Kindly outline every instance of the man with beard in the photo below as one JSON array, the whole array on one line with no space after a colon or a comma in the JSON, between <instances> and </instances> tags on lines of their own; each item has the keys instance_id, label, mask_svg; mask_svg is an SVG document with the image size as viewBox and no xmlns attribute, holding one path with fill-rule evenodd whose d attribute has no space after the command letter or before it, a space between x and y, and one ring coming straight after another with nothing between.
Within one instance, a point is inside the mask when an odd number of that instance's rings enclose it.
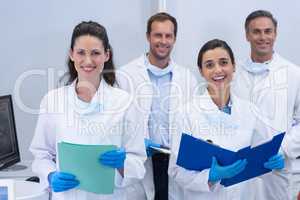
<instances>
[{"instance_id":1,"label":"man with beard","mask_svg":"<svg viewBox=\"0 0 300 200\"><path fill-rule=\"evenodd\" d=\"M169 154L156 152L152 147L164 148L168 149L170 146L170 131L174 125L172 123L174 118L174 114L180 106L182 104L191 98L196 87L197 81L187 68L184 68L176 64L170 57L171 52L175 43L177 34L177 22L175 18L167 13L161 12L150 17L147 24L147 29L146 36L149 43L149 51L121 68L117 74L118 85L133 95L135 104L144 120L144 124L139 126L144 126L145 139L145 147L147 152L148 158L145 164L146 172L144 179L133 187L128 189L128 199L137 199L160 200L173 199L174 191L179 189L173 180L168 175Z\"/></svg>"}]
</instances>

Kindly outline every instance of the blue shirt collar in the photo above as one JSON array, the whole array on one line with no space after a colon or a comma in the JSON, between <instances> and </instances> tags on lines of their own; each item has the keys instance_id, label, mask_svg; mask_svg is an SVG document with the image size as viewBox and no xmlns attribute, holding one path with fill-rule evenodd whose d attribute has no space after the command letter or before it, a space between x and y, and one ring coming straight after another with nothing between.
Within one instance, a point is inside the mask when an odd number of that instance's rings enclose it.
<instances>
[{"instance_id":1,"label":"blue shirt collar","mask_svg":"<svg viewBox=\"0 0 300 200\"><path fill-rule=\"evenodd\" d=\"M231 111L232 103L230 97L228 103L223 107L218 109L221 111L227 114L231 115Z\"/></svg>"}]
</instances>

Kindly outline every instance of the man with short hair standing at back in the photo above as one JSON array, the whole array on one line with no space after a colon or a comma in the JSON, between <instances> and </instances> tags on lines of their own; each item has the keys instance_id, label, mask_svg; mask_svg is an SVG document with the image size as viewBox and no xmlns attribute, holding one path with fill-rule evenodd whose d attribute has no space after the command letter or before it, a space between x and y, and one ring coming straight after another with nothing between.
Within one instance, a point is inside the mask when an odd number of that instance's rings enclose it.
<instances>
[{"instance_id":1,"label":"man with short hair standing at back","mask_svg":"<svg viewBox=\"0 0 300 200\"><path fill-rule=\"evenodd\" d=\"M149 51L131 62L120 68L116 78L120 87L134 95L136 105L145 122L145 147L147 152L148 158L145 164L146 170L146 174L143 181L128 189L128 199L135 199L162 200L173 199L171 195L176 195L177 185L168 176L169 155L155 151L151 147L170 148L170 130L172 126L173 117L177 109L185 102L190 99L197 85L197 81L187 68L179 67L170 57L171 52L175 43L177 34L177 22L175 18L167 13L161 12L150 17L147 24L147 31L146 35L149 43Z\"/></svg>"},{"instance_id":2,"label":"man with short hair standing at back","mask_svg":"<svg viewBox=\"0 0 300 200\"><path fill-rule=\"evenodd\" d=\"M262 119L266 126L270 126L276 130L282 132L286 132L281 148L282 154L282 162L281 166L272 166L277 169L268 174L264 175L256 187L259 200L274 200L272 199L285 200L292 199L291 193L293 193L293 200L296 196L296 191L292 191L298 186L292 184L292 180L296 180L296 175L293 171L300 168L300 160L296 159L300 154L300 68L280 56L274 49L274 45L277 34L277 21L270 12L262 10L258 10L253 12L246 18L245 27L247 41L250 43L251 51L249 59L241 66L237 70L233 87L235 94L252 102L260 109L260 113L263 117Z\"/></svg>"}]
</instances>

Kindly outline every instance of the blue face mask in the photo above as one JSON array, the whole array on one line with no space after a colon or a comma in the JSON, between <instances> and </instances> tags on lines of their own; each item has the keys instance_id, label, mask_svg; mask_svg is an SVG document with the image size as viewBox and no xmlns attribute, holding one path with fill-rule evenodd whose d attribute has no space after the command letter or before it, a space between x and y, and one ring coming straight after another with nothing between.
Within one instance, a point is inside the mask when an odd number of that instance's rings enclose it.
<instances>
[{"instance_id":1,"label":"blue face mask","mask_svg":"<svg viewBox=\"0 0 300 200\"><path fill-rule=\"evenodd\" d=\"M84 115L88 115L101 112L103 111L103 105L98 99L94 98L93 98L91 102L84 102L83 100L79 99L76 93L74 88L73 87L68 89L68 101L74 110L79 114Z\"/></svg>"},{"instance_id":2,"label":"blue face mask","mask_svg":"<svg viewBox=\"0 0 300 200\"><path fill-rule=\"evenodd\" d=\"M150 72L156 76L163 76L171 72L173 68L172 69L171 65L168 65L166 68L162 69L155 66L149 63L147 66L147 68Z\"/></svg>"},{"instance_id":3,"label":"blue face mask","mask_svg":"<svg viewBox=\"0 0 300 200\"><path fill-rule=\"evenodd\" d=\"M103 105L98 102L92 101L89 103L84 102L81 100L77 98L75 103L74 110L76 110L76 112L83 115L87 115L102 112L103 110Z\"/></svg>"},{"instance_id":4,"label":"blue face mask","mask_svg":"<svg viewBox=\"0 0 300 200\"><path fill-rule=\"evenodd\" d=\"M262 74L268 71L269 69L268 65L264 63L258 63L254 62L249 59L248 59L245 65L242 66L247 70L247 71L256 75Z\"/></svg>"},{"instance_id":5,"label":"blue face mask","mask_svg":"<svg viewBox=\"0 0 300 200\"><path fill-rule=\"evenodd\" d=\"M173 65L169 64L166 68L162 69L153 65L150 63L148 58L146 54L145 56L145 64L147 68L150 72L156 76L163 76L169 73L173 70Z\"/></svg>"}]
</instances>

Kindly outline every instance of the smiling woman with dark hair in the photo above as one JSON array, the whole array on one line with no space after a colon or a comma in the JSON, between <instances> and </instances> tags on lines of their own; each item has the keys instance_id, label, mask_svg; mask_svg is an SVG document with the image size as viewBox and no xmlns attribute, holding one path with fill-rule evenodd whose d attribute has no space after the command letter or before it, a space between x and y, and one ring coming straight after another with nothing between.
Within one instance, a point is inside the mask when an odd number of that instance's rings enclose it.
<instances>
[{"instance_id":1,"label":"smiling woman with dark hair","mask_svg":"<svg viewBox=\"0 0 300 200\"><path fill-rule=\"evenodd\" d=\"M144 139L142 123L134 108L131 103L132 99L128 93L117 88L113 87L115 82L115 74L112 59L112 51L105 28L101 25L95 22L90 21L88 22L82 22L75 27L73 31L69 53L69 59L68 63L69 71L69 84L63 87L50 91L43 99L41 103L41 110L30 149L34 155L33 170L38 174L42 184L46 187L50 187L53 193L53 199L66 200L98 200L102 199L121 200L126 200L125 191L124 187L144 177L145 170L143 164L146 157L144 149ZM76 188L80 183L75 174L61 172L58 167L57 142L67 142L76 144L97 145L114 145L118 148L104 153L93 159L100 164L116 170L115 183L115 188L113 194L102 195L89 192ZM93 172L90 172L90 178L93 178Z\"/></svg>"},{"instance_id":2,"label":"smiling woman with dark hair","mask_svg":"<svg viewBox=\"0 0 300 200\"><path fill-rule=\"evenodd\" d=\"M232 151L236 151L244 147L250 146L255 134L263 138L269 138L273 130L261 125L261 123L253 112L256 108L251 104L236 97L235 95L231 93L230 87L235 69L235 63L232 50L226 42L218 39L214 39L204 44L200 50L198 56L198 65L200 73L205 79L207 83L207 89L204 94L196 97L181 108L175 120L176 128L172 135L172 152L170 161L169 174L181 186L182 190L178 195L178 199L198 200L199 199L222 200L250 200L255 199L255 192L251 193L251 180L240 183L226 188L220 184L220 180L231 178L241 173L247 165L247 159L241 159L229 165L221 165L218 160L214 157L212 159L211 167L200 171L194 171L186 169L176 165L180 141L182 133L186 133L190 134L194 137L209 141L219 146ZM280 169L284 167L283 157L277 154L264 164L266 169ZM195 159L199 156L201 156L201 152L195 153Z\"/></svg>"}]
</instances>

